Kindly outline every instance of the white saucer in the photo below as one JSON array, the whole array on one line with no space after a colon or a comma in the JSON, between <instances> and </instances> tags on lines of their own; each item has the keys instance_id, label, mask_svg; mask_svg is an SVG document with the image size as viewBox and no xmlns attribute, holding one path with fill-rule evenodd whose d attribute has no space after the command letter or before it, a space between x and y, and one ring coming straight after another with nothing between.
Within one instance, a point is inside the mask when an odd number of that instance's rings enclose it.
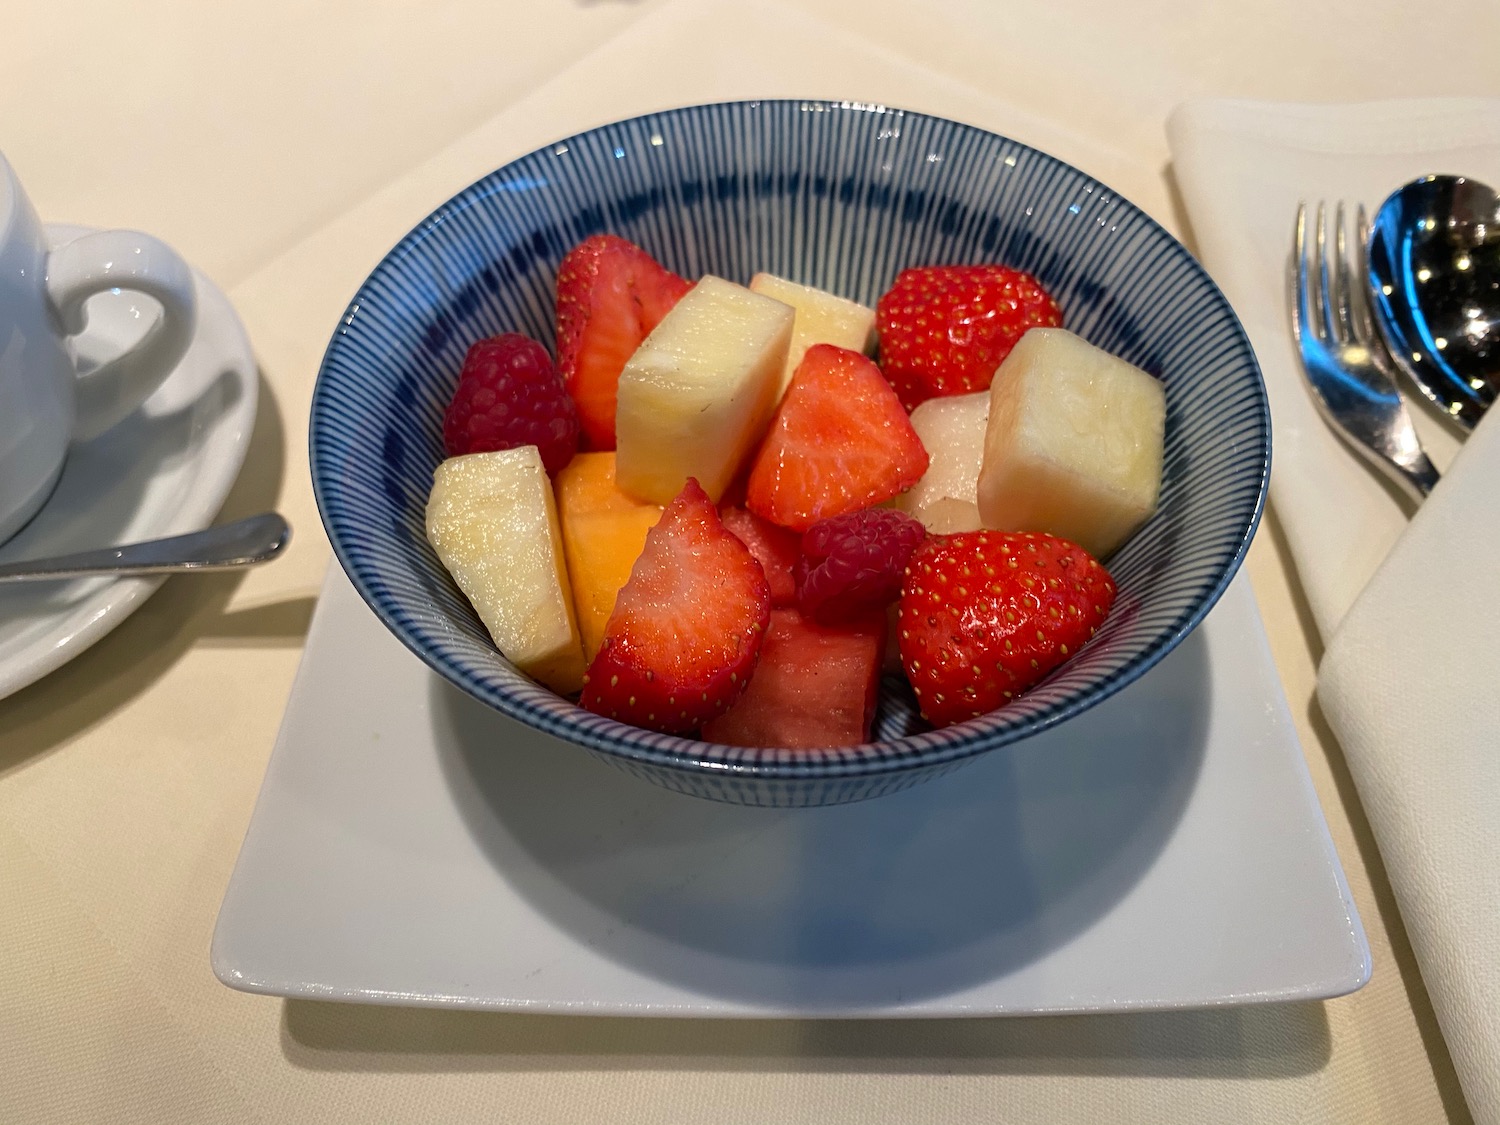
<instances>
[{"instance_id":1,"label":"white saucer","mask_svg":"<svg viewBox=\"0 0 1500 1125\"><path fill-rule=\"evenodd\" d=\"M258 368L245 331L226 296L197 270L198 323L192 345L176 369L140 409L102 437L72 449L57 488L41 512L0 550L0 562L11 562L199 530L212 524L243 463L256 415ZM159 587L162 578L71 580L0 587L0 699L60 667L113 629ZM141 318L146 302L131 294L116 292L90 300L88 329L78 342L79 361L86 367L138 337L150 320ZM46 233L53 244L67 242L90 228L49 223Z\"/></svg>"},{"instance_id":2,"label":"white saucer","mask_svg":"<svg viewBox=\"0 0 1500 1125\"><path fill-rule=\"evenodd\" d=\"M1245 576L1239 577L1201 627L1140 681L1064 726L910 790L856 804L810 809L743 808L680 795L638 779L488 709L444 683L385 629L334 563L330 568L266 778L217 922L211 964L223 983L247 991L339 1001L597 1015L834 1017L967 1016L1181 1008L1332 997L1359 987L1370 976L1369 950L1317 801Z\"/></svg>"}]
</instances>

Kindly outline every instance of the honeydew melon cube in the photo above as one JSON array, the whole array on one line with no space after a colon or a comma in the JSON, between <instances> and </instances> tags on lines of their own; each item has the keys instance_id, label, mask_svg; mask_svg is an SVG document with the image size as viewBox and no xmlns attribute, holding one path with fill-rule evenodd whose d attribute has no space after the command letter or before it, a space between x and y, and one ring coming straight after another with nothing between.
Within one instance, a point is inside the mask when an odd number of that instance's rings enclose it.
<instances>
[{"instance_id":1,"label":"honeydew melon cube","mask_svg":"<svg viewBox=\"0 0 1500 1125\"><path fill-rule=\"evenodd\" d=\"M627 362L619 379L616 421L616 478L618 486L641 500L666 505L692 476L716 503L766 429L778 397L795 317L793 307L712 275L701 279L667 314Z\"/></svg>"},{"instance_id":2,"label":"honeydew melon cube","mask_svg":"<svg viewBox=\"0 0 1500 1125\"><path fill-rule=\"evenodd\" d=\"M981 527L977 498L978 480L984 453L990 398L988 391L928 399L916 407L909 419L929 456L929 467L917 484L897 498L896 506L923 523L930 533L955 533L976 530Z\"/></svg>"},{"instance_id":3,"label":"honeydew melon cube","mask_svg":"<svg viewBox=\"0 0 1500 1125\"><path fill-rule=\"evenodd\" d=\"M791 306L796 314L786 363L783 370L778 398L785 390L808 348L815 344L827 343L865 354L872 352L875 341L875 310L817 288L801 284L766 273L758 273L751 280L750 289Z\"/></svg>"},{"instance_id":4,"label":"honeydew melon cube","mask_svg":"<svg viewBox=\"0 0 1500 1125\"><path fill-rule=\"evenodd\" d=\"M520 670L563 695L580 690L585 667L552 488L536 446L529 445L508 450L470 454L442 461L437 467L426 510L426 534L437 555L473 607L503 655Z\"/></svg>"},{"instance_id":5,"label":"honeydew melon cube","mask_svg":"<svg viewBox=\"0 0 1500 1125\"><path fill-rule=\"evenodd\" d=\"M1062 328L1028 330L997 370L991 385L983 461L977 483L978 510L983 526L1000 530L1047 532L1076 542L1098 558L1107 557L1154 512L1161 484L1166 398L1159 380Z\"/></svg>"}]
</instances>

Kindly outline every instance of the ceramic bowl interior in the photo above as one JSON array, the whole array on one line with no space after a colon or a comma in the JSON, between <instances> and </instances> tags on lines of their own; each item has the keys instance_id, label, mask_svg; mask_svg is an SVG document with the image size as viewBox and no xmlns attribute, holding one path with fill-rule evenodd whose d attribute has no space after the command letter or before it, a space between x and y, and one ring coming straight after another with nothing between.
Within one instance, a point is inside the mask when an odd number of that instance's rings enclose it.
<instances>
[{"instance_id":1,"label":"ceramic bowl interior","mask_svg":"<svg viewBox=\"0 0 1500 1125\"><path fill-rule=\"evenodd\" d=\"M1245 335L1226 300L1189 253L1151 218L1106 186L1051 156L1001 136L923 114L852 103L762 101L690 107L623 121L549 145L490 174L438 208L391 251L360 288L331 339L314 392L310 439L316 497L335 552L363 597L394 634L449 682L506 715L671 787L716 799L759 804L817 804L875 796L1053 727L1118 691L1152 667L1196 625L1221 594L1243 558L1262 508L1269 468L1269 418L1263 384ZM1034 273L1060 302L1068 328L1163 379L1168 405L1165 474L1158 512L1107 564L1120 586L1117 606L1098 635L1077 657L1016 703L978 719L934 732L924 724L904 683L888 680L871 745L822 751L725 747L639 730L589 713L516 672L498 653L423 537L423 513L434 467L442 457L441 417L469 343L502 331L520 331L552 344L554 271L566 250L591 233L608 231L635 241L684 277L713 273L743 283L762 269L872 305L901 268L918 264L1002 262Z\"/></svg>"}]
</instances>

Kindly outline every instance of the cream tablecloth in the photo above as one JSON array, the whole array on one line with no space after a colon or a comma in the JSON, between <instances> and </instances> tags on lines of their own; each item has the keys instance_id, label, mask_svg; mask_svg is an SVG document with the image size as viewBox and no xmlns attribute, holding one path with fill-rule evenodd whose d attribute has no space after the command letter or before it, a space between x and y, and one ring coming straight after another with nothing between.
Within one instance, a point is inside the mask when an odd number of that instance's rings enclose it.
<instances>
[{"instance_id":1,"label":"cream tablecloth","mask_svg":"<svg viewBox=\"0 0 1500 1125\"><path fill-rule=\"evenodd\" d=\"M1466 1110L1344 764L1311 698L1318 645L1270 515L1247 564L1319 793L1372 944L1375 976L1363 991L1328 1003L1210 1012L1067 1019L849 1023L620 1021L357 1008L242 995L218 984L206 961L213 921L268 757L328 556L306 478L305 425L310 385L331 326L363 274L408 226L454 190L535 143L630 112L709 97L793 92L877 99L975 120L1077 158L1185 237L1162 125L1175 103L1200 95L1348 101L1390 95L1500 93L1500 10L1487 0L1447 6L1441 21L1419 5L1210 0L1202 5L1056 0L1050 4L802 0L786 8L711 2L396 2L119 5L79 0L9 11L0 45L0 142L46 219L147 228L171 241L231 294L262 360L262 406L248 461L225 517L276 505L299 530L288 557L247 575L174 580L94 650L0 705L0 1122L576 1121L912 1122L1214 1120L1269 1122L1466 1120ZM879 66L840 62L841 33L875 43ZM783 50L807 53L806 85L785 86ZM663 56L674 41L704 49Z\"/></svg>"}]
</instances>

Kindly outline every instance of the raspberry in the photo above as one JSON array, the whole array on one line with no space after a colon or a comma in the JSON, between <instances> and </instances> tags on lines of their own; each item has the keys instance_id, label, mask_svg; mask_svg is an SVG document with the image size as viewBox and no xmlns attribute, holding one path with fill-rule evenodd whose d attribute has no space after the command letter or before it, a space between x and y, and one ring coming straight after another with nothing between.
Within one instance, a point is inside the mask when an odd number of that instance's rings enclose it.
<instances>
[{"instance_id":1,"label":"raspberry","mask_svg":"<svg viewBox=\"0 0 1500 1125\"><path fill-rule=\"evenodd\" d=\"M897 510L877 507L824 519L812 525L803 536L802 553L796 569L797 605L803 614L825 623L845 622L890 603L900 594L906 563L926 534L921 522Z\"/></svg>"},{"instance_id":2,"label":"raspberry","mask_svg":"<svg viewBox=\"0 0 1500 1125\"><path fill-rule=\"evenodd\" d=\"M472 344L465 358L457 388L444 417L443 440L449 457L536 445L548 474L554 474L570 460L578 448L579 426L576 408L545 348L522 334L508 333Z\"/></svg>"}]
</instances>

